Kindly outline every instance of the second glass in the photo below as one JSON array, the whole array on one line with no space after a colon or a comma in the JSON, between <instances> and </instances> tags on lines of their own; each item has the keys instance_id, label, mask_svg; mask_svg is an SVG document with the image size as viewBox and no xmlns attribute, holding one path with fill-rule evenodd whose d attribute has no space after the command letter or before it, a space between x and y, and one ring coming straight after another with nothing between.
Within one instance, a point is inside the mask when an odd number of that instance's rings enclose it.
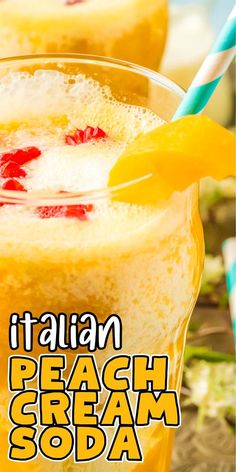
<instances>
[{"instance_id":1,"label":"second glass","mask_svg":"<svg viewBox=\"0 0 236 472\"><path fill-rule=\"evenodd\" d=\"M0 2L0 57L11 57L19 55L49 53L77 53L96 54L113 57L129 61L149 67L156 70L162 55L165 43L167 26L167 0L56 0L5 0Z\"/></svg>"}]
</instances>

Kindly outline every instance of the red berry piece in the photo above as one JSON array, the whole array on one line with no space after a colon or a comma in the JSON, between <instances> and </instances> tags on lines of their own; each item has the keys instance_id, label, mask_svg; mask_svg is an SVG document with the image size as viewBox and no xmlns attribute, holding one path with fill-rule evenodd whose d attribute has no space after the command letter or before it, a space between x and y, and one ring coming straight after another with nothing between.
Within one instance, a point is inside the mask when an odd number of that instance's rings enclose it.
<instances>
[{"instance_id":1,"label":"red berry piece","mask_svg":"<svg viewBox=\"0 0 236 472\"><path fill-rule=\"evenodd\" d=\"M74 134L65 136L65 140L66 144L75 146L76 145L84 143L87 143L93 140L96 140L103 139L107 138L107 134L100 128L99 127L95 128L90 126L88 126L83 130L77 129Z\"/></svg>"},{"instance_id":2,"label":"red berry piece","mask_svg":"<svg viewBox=\"0 0 236 472\"><path fill-rule=\"evenodd\" d=\"M5 181L2 186L2 189L6 190L19 191L26 191L25 187L17 180L15 179L9 179Z\"/></svg>"},{"instance_id":3,"label":"red berry piece","mask_svg":"<svg viewBox=\"0 0 236 472\"><path fill-rule=\"evenodd\" d=\"M68 6L74 5L80 3L82 3L86 0L66 0L66 5L70 5Z\"/></svg>"},{"instance_id":4,"label":"red berry piece","mask_svg":"<svg viewBox=\"0 0 236 472\"><path fill-rule=\"evenodd\" d=\"M65 139L66 144L73 146L76 146L77 142L76 144L75 137L71 135L67 135L66 134Z\"/></svg>"},{"instance_id":5,"label":"red berry piece","mask_svg":"<svg viewBox=\"0 0 236 472\"><path fill-rule=\"evenodd\" d=\"M83 143L84 134L83 130L81 130L77 129L74 134L75 135L67 135L65 136L65 140L66 144L75 146L79 144Z\"/></svg>"},{"instance_id":6,"label":"red berry piece","mask_svg":"<svg viewBox=\"0 0 236 472\"><path fill-rule=\"evenodd\" d=\"M64 207L62 206L40 206L42 207L38 207L36 210L40 218L45 219L46 219L65 216L64 215Z\"/></svg>"},{"instance_id":7,"label":"red berry piece","mask_svg":"<svg viewBox=\"0 0 236 472\"><path fill-rule=\"evenodd\" d=\"M75 132L74 137L76 144L79 144L83 143L84 137L84 131L79 129L78 128Z\"/></svg>"},{"instance_id":8,"label":"red berry piece","mask_svg":"<svg viewBox=\"0 0 236 472\"><path fill-rule=\"evenodd\" d=\"M88 219L88 213L92 212L94 210L94 206L91 204L86 205L80 204L78 205L73 205L67 206L65 212L65 216L71 218L77 218L82 221L84 221Z\"/></svg>"},{"instance_id":9,"label":"red berry piece","mask_svg":"<svg viewBox=\"0 0 236 472\"><path fill-rule=\"evenodd\" d=\"M1 177L5 178L9 178L18 177L18 178L22 177L26 177L26 175L27 175L25 170L21 168L19 164L13 161L8 161L1 167L0 168L0 173Z\"/></svg>"},{"instance_id":10,"label":"red berry piece","mask_svg":"<svg viewBox=\"0 0 236 472\"><path fill-rule=\"evenodd\" d=\"M8 153L4 153L0 158L1 164L3 164L10 161L13 161L20 165L23 165L37 158L41 155L41 151L36 147L32 146L31 147L27 147L22 149L16 149Z\"/></svg>"},{"instance_id":11,"label":"red berry piece","mask_svg":"<svg viewBox=\"0 0 236 472\"><path fill-rule=\"evenodd\" d=\"M89 126L88 125L84 131L84 133L83 142L86 143L90 141L95 138L96 133L95 132L95 128Z\"/></svg>"},{"instance_id":12,"label":"red berry piece","mask_svg":"<svg viewBox=\"0 0 236 472\"><path fill-rule=\"evenodd\" d=\"M94 140L103 139L107 137L106 133L100 128L94 128L89 126L88 125L84 131L84 135L83 142L86 143L94 139Z\"/></svg>"},{"instance_id":13,"label":"red berry piece","mask_svg":"<svg viewBox=\"0 0 236 472\"><path fill-rule=\"evenodd\" d=\"M107 134L100 128L99 127L95 128L95 138L98 139L103 139L107 138Z\"/></svg>"},{"instance_id":14,"label":"red berry piece","mask_svg":"<svg viewBox=\"0 0 236 472\"><path fill-rule=\"evenodd\" d=\"M38 148L34 147L28 147L21 150L17 150L16 153L15 159L18 164L23 165L33 160L38 158L41 154L41 152Z\"/></svg>"},{"instance_id":15,"label":"red berry piece","mask_svg":"<svg viewBox=\"0 0 236 472\"><path fill-rule=\"evenodd\" d=\"M45 219L63 217L72 218L76 218L82 221L84 221L88 219L88 213L92 212L94 210L94 206L91 204L85 205L79 204L81 205L76 205L54 206L42 206L37 208L37 212L40 218Z\"/></svg>"}]
</instances>

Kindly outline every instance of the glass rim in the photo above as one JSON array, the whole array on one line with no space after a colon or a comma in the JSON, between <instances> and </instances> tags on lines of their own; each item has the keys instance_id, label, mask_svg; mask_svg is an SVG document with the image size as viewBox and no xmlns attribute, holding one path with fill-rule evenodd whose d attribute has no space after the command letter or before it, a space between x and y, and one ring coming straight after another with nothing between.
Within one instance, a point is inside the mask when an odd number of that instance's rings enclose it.
<instances>
[{"instance_id":1,"label":"glass rim","mask_svg":"<svg viewBox=\"0 0 236 472\"><path fill-rule=\"evenodd\" d=\"M9 65L20 65L24 64L29 65L36 62L49 63L56 63L60 61L65 63L69 63L94 65L127 71L144 77L168 89L179 98L183 99L185 92L181 87L171 80L163 75L157 72L140 65L126 61L98 55L86 54L81 54L43 54L0 58L0 69ZM24 204L28 203L33 206L46 205L63 205L83 203L85 204L95 200L103 199L111 194L114 196L118 195L122 190L132 186L150 178L152 174L148 174L141 177L141 178L122 183L115 186L107 187L95 190L89 190L74 192L67 192L63 193L48 194L34 191L30 192L15 191L0 189L1 203L11 203Z\"/></svg>"}]
</instances>

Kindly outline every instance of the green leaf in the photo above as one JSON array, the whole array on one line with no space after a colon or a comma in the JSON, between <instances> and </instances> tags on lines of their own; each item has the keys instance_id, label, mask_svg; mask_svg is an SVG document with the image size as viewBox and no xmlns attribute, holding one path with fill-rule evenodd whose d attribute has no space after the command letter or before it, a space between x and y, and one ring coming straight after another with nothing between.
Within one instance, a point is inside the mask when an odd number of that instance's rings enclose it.
<instances>
[{"instance_id":1,"label":"green leaf","mask_svg":"<svg viewBox=\"0 0 236 472\"><path fill-rule=\"evenodd\" d=\"M215 363L216 362L234 362L235 360L235 356L231 354L209 350L208 348L199 346L193 346L187 345L185 351L185 362L187 363L191 360L193 359L206 360L206 361Z\"/></svg>"}]
</instances>

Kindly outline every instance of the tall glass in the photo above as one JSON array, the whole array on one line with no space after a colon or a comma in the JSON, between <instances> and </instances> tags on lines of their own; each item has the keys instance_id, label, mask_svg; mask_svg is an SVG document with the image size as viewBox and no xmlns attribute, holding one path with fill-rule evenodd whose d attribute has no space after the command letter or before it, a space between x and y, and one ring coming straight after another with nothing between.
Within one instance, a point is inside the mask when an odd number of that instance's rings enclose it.
<instances>
[{"instance_id":1,"label":"tall glass","mask_svg":"<svg viewBox=\"0 0 236 472\"><path fill-rule=\"evenodd\" d=\"M57 53L72 53L95 54L126 60L152 68L157 69L164 49L167 27L167 0L84 0L80 1L66 0L5 0L0 2L0 57L11 57L26 54Z\"/></svg>"},{"instance_id":2,"label":"tall glass","mask_svg":"<svg viewBox=\"0 0 236 472\"><path fill-rule=\"evenodd\" d=\"M11 313L27 310L38 316L46 311L70 314L90 311L96 314L100 322L114 312L120 315L123 327L123 345L121 353L130 354L168 354L170 359L170 388L179 390L180 386L187 325L198 294L203 257L202 229L198 211L198 188L194 185L183 192L174 194L167 202L156 203L150 208L140 205L128 207L123 203L122 210L116 211L117 200L122 200L122 186L111 190L105 189L40 197L34 193L0 191L1 202L6 204L0 208L0 297L1 322L0 335L1 357L1 393L0 398L1 442L4 446L4 464L9 471L9 464L6 459L7 435L10 425L7 419L7 358L13 352L8 349L8 328ZM24 70L26 77L32 76L40 70L52 70L66 74L68 87L73 83L72 75L83 74L110 88L113 97L123 103L144 107L154 112L164 121L170 121L184 93L173 83L158 74L141 67L114 60L88 56L42 56L0 61L0 89L9 74ZM173 435L173 430L158 425L140 430L139 436L144 454L144 462L138 465L134 463L108 463L103 459L88 464L73 465L70 460L60 465L50 464L52 470L95 472L103 471L168 472L170 463ZM34 96L27 88L23 100L19 103L19 94L12 94L0 113L0 141L6 133L26 123L45 123L48 117L40 116L42 110L53 116L54 122L61 127L60 102L57 109L51 107L50 94L39 102L36 91ZM71 206L81 204L92 204L101 208L94 218L88 221L79 221L62 217L42 219L35 216L37 209L46 206L54 207L68 205L68 200ZM38 459L32 463L11 464L15 472L44 470L46 465L43 459ZM100 368L107 358L117 353L110 341L105 350L95 351L97 364ZM68 364L71 365L79 350L67 353ZM35 347L32 355L36 356L47 350ZM107 203L111 204L112 211L107 212ZM135 182L130 182L125 185L132 186ZM94 107L93 99L89 106Z\"/></svg>"}]
</instances>

